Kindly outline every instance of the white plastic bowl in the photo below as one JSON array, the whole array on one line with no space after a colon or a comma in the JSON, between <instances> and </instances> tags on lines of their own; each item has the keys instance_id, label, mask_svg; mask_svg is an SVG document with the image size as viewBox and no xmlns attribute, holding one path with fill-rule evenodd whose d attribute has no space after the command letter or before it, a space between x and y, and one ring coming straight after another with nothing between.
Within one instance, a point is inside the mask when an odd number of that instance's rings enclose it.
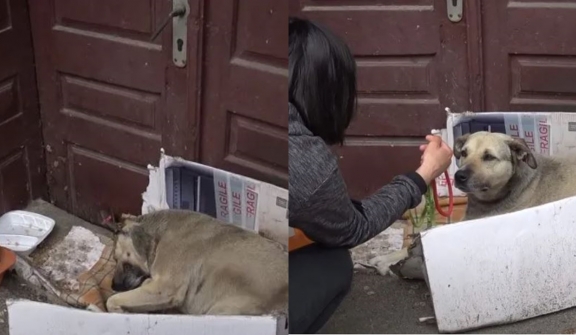
<instances>
[{"instance_id":1,"label":"white plastic bowl","mask_svg":"<svg viewBox=\"0 0 576 335\"><path fill-rule=\"evenodd\" d=\"M9 212L0 217L0 245L10 249L22 255L28 255L35 250L38 245L50 234L54 227L55 221L48 217L32 212L18 210Z\"/></svg>"}]
</instances>

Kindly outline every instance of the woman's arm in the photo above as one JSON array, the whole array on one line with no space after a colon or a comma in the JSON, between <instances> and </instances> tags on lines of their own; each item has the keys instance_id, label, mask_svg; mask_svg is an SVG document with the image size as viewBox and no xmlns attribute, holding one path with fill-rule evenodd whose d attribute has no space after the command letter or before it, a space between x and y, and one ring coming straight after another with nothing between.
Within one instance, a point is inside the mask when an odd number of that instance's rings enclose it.
<instances>
[{"instance_id":1,"label":"woman's arm","mask_svg":"<svg viewBox=\"0 0 576 335\"><path fill-rule=\"evenodd\" d=\"M332 171L299 209L298 213L291 215L290 222L291 226L301 229L311 240L330 246L337 246L354 247L372 238L387 228L394 222L400 218L405 211L416 206L420 203L422 195L426 190L426 182L416 173L398 176L371 196L359 202L350 199L346 185L335 162Z\"/></svg>"}]
</instances>

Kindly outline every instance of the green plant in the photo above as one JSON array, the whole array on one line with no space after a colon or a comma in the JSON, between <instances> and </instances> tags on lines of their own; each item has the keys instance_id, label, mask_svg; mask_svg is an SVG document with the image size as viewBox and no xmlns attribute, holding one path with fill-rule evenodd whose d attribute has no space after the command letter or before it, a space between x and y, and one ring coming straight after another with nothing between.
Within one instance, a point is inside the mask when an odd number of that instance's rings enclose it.
<instances>
[{"instance_id":1,"label":"green plant","mask_svg":"<svg viewBox=\"0 0 576 335\"><path fill-rule=\"evenodd\" d=\"M417 210L409 210L409 217L413 227L413 230L422 226L422 224L426 223L427 228L431 228L435 223L435 215L436 215L434 199L432 192L432 188L429 186L425 195L424 200L425 203L422 212L418 214Z\"/></svg>"}]
</instances>

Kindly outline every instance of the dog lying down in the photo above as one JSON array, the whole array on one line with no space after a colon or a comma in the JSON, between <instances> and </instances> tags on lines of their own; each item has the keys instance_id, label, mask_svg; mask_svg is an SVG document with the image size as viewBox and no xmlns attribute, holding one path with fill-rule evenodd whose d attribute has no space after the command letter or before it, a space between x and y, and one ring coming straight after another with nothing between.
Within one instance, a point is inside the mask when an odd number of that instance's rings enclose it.
<instances>
[{"instance_id":1,"label":"dog lying down","mask_svg":"<svg viewBox=\"0 0 576 335\"><path fill-rule=\"evenodd\" d=\"M533 154L523 139L516 139L502 133L477 132L472 134L463 135L455 140L453 151L459 167L455 175L455 186L467 194L468 200L464 221L504 214L556 201L576 195L576 156L558 156L550 157ZM380 271L387 266L390 271L403 278L424 279L421 242L418 236L410 247L384 256L378 262Z\"/></svg>"},{"instance_id":2,"label":"dog lying down","mask_svg":"<svg viewBox=\"0 0 576 335\"><path fill-rule=\"evenodd\" d=\"M280 244L259 235L219 221L209 216L195 212L176 210L163 210L154 213L124 219L123 227L116 240L114 253L117 265L114 275L112 287L117 293L109 298L106 305L109 312L124 312L143 313L176 310L184 314L209 315L277 315L286 313L288 302L288 256Z\"/></svg>"}]
</instances>

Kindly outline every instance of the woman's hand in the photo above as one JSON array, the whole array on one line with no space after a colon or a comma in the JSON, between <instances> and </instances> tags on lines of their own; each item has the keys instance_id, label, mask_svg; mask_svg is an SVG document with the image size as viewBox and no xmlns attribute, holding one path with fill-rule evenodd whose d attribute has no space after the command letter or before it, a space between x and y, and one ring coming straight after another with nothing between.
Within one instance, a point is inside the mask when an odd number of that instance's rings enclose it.
<instances>
[{"instance_id":1,"label":"woman's hand","mask_svg":"<svg viewBox=\"0 0 576 335\"><path fill-rule=\"evenodd\" d=\"M421 166L416 171L425 181L428 184L447 170L450 165L453 153L450 147L438 136L433 135L429 135L425 137L429 143L420 146L420 151L422 151Z\"/></svg>"}]
</instances>

